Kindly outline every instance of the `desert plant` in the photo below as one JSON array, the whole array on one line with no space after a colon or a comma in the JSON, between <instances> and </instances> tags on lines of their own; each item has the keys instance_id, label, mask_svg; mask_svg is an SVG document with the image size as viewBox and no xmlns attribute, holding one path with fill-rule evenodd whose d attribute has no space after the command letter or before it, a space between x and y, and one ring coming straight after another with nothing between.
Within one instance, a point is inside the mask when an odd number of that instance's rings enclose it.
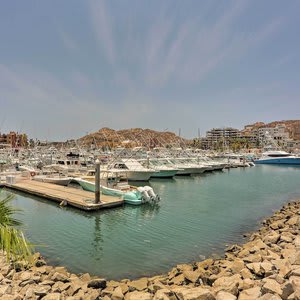
<instances>
[{"instance_id":1,"label":"desert plant","mask_svg":"<svg viewBox=\"0 0 300 300\"><path fill-rule=\"evenodd\" d=\"M14 208L11 204L11 200L15 197L11 194L6 192L0 191L0 248L6 256L8 260L15 262L15 261L22 260L29 261L32 253L32 246L25 238L22 231L18 227L23 224L13 216L21 210Z\"/></svg>"}]
</instances>

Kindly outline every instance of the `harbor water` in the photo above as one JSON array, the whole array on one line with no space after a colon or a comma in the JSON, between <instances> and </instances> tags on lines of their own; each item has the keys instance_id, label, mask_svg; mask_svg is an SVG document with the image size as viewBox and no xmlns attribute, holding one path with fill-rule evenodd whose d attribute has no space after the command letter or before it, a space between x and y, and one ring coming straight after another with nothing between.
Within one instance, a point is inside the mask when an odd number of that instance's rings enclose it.
<instances>
[{"instance_id":1,"label":"harbor water","mask_svg":"<svg viewBox=\"0 0 300 300\"><path fill-rule=\"evenodd\" d=\"M66 266L71 272L80 273L86 272L111 279L132 278L157 274L166 272L178 263L186 263L202 259L215 253L222 254L227 244L242 242L243 234L258 229L260 221L286 202L300 198L300 168L262 165L250 168L241 168L205 174L197 176L176 178L172 180L151 180L150 184L161 197L160 206L151 206L147 204L140 206L126 206L91 213L69 208L61 208L56 204L40 198L17 193L13 204L24 211L17 217L24 222L23 228L27 237L31 241L47 260L49 264Z\"/></svg>"}]
</instances>

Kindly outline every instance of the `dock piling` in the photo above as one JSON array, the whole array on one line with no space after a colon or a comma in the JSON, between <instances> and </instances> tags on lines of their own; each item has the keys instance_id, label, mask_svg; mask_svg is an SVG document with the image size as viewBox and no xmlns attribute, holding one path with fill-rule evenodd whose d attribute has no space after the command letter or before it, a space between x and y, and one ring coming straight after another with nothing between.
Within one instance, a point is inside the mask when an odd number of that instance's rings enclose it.
<instances>
[{"instance_id":1,"label":"dock piling","mask_svg":"<svg viewBox=\"0 0 300 300\"><path fill-rule=\"evenodd\" d=\"M100 161L97 159L95 163L95 172L96 170L95 175L95 202L96 204L100 203Z\"/></svg>"}]
</instances>

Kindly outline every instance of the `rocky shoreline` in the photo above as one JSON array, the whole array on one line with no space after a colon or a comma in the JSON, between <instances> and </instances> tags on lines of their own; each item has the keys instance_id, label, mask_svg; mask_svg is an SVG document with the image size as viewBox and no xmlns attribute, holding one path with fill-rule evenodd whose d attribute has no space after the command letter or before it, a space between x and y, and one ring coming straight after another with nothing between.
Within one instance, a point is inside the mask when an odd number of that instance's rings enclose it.
<instances>
[{"instance_id":1,"label":"rocky shoreline","mask_svg":"<svg viewBox=\"0 0 300 300\"><path fill-rule=\"evenodd\" d=\"M263 221L263 226L256 232L251 235L248 242L241 246L235 245L228 248L225 253L225 257L221 259L208 259L190 264L182 264L175 267L167 274L135 280L108 281L101 278L92 278L88 273L79 275L69 273L64 267L49 267L39 254L35 254L35 265L25 269L17 268L15 269L7 263L4 255L0 256L0 299L12 300L27 299L60 300L66 299L71 300L87 299L92 300L98 299L129 300L224 300L300 300L300 201L287 203L281 210L276 212L273 216Z\"/></svg>"}]
</instances>

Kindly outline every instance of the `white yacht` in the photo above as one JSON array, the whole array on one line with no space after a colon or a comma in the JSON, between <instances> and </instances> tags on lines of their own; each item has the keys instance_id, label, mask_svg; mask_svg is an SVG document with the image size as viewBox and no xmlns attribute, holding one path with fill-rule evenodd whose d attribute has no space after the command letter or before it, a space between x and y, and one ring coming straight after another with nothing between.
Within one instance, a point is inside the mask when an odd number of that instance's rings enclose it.
<instances>
[{"instance_id":1,"label":"white yacht","mask_svg":"<svg viewBox=\"0 0 300 300\"><path fill-rule=\"evenodd\" d=\"M127 177L129 181L148 181L153 174L156 173L156 170L152 169L145 168L145 167L141 165L141 163L136 160L137 159L122 159L115 163L113 165L111 169L112 171L121 170L126 171L126 177ZM110 168L107 169L110 170Z\"/></svg>"},{"instance_id":2,"label":"white yacht","mask_svg":"<svg viewBox=\"0 0 300 300\"><path fill-rule=\"evenodd\" d=\"M148 169L150 168L156 171L156 172L151 175L152 178L171 178L175 176L179 170L178 168L170 167L163 164L157 159L143 159L138 161L146 168Z\"/></svg>"},{"instance_id":3,"label":"white yacht","mask_svg":"<svg viewBox=\"0 0 300 300\"><path fill-rule=\"evenodd\" d=\"M300 157L296 157L296 156L291 154L284 151L273 150L269 150L269 151L264 152L260 158L254 161L256 165L257 164L272 164L291 165L300 165Z\"/></svg>"}]
</instances>

